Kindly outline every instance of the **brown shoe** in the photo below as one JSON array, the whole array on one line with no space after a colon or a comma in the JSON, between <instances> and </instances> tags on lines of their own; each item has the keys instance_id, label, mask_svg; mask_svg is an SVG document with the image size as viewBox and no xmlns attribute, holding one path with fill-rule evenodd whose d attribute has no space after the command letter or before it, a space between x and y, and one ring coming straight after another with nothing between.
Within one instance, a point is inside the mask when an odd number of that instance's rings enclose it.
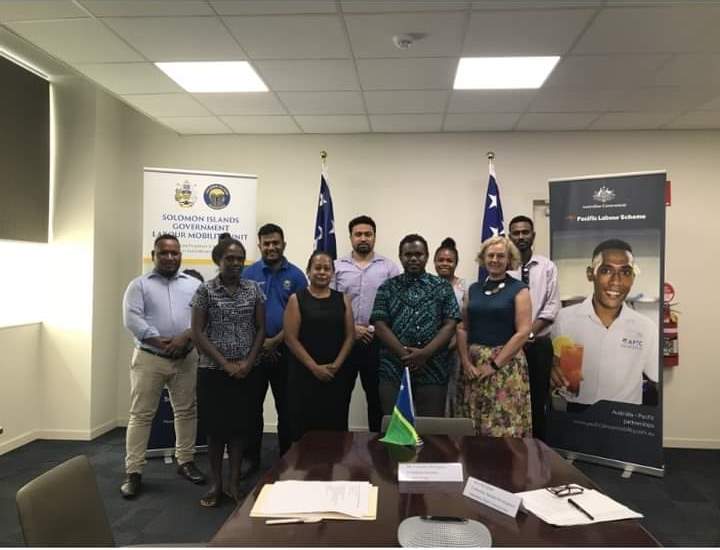
<instances>
[{"instance_id":1,"label":"brown shoe","mask_svg":"<svg viewBox=\"0 0 720 550\"><path fill-rule=\"evenodd\" d=\"M126 478L120 489L122 496L127 499L133 498L139 495L141 491L141 473L129 473Z\"/></svg>"},{"instance_id":2,"label":"brown shoe","mask_svg":"<svg viewBox=\"0 0 720 550\"><path fill-rule=\"evenodd\" d=\"M191 461L179 465L177 470L178 474L193 483L198 484L204 484L206 480L205 475L196 467L195 463Z\"/></svg>"}]
</instances>

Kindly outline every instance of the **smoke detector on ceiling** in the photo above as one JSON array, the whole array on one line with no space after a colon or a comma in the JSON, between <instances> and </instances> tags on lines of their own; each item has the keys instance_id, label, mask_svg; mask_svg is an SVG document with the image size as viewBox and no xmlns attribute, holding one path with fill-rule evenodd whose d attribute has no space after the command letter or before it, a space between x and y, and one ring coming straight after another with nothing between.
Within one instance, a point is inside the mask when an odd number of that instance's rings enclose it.
<instances>
[{"instance_id":1,"label":"smoke detector on ceiling","mask_svg":"<svg viewBox=\"0 0 720 550\"><path fill-rule=\"evenodd\" d=\"M416 34L399 34L392 37L393 42L395 46L399 49L403 50L408 49L413 45L415 41L419 36Z\"/></svg>"}]
</instances>

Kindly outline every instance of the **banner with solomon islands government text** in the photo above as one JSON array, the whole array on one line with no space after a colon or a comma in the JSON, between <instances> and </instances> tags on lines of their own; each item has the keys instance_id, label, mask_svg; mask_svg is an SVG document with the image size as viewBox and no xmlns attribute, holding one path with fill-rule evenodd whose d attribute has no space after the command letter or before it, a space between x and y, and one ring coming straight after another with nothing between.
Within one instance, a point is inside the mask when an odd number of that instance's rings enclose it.
<instances>
[{"instance_id":1,"label":"banner with solomon islands government text","mask_svg":"<svg viewBox=\"0 0 720 550\"><path fill-rule=\"evenodd\" d=\"M665 233L665 171L550 180L549 185L551 212L551 255L558 268L558 283L563 306L552 326L554 354L553 385L548 422L548 444L577 458L655 475L662 475L664 467L662 448L662 392L661 344Z\"/></svg>"},{"instance_id":2,"label":"banner with solomon islands government text","mask_svg":"<svg viewBox=\"0 0 720 550\"><path fill-rule=\"evenodd\" d=\"M244 244L248 255L248 265L255 256L254 236L256 229L256 210L257 176L161 168L144 168L143 237L144 271L151 268L151 253L155 237L163 233L172 233L179 238L183 255L183 269L191 268L200 272L206 279L215 275L216 269L211 260L211 252L218 240L218 235L227 232Z\"/></svg>"}]
</instances>

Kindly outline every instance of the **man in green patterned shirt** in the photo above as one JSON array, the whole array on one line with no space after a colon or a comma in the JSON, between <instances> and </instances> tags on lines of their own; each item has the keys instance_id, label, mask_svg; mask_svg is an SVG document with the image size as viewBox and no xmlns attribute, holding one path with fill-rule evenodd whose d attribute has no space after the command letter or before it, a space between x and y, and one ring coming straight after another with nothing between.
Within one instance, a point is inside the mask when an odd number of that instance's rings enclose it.
<instances>
[{"instance_id":1,"label":"man in green patterned shirt","mask_svg":"<svg viewBox=\"0 0 720 550\"><path fill-rule=\"evenodd\" d=\"M411 234L402 239L399 246L399 257L405 273L385 281L378 289L371 317L378 337L383 345L380 352L379 379L379 392L383 414L388 415L392 413L400 383L403 368L407 366L411 373L415 411L418 416L444 416L450 361L449 343L461 316L452 287L445 279L424 272L430 253L426 241L421 235Z\"/></svg>"}]
</instances>

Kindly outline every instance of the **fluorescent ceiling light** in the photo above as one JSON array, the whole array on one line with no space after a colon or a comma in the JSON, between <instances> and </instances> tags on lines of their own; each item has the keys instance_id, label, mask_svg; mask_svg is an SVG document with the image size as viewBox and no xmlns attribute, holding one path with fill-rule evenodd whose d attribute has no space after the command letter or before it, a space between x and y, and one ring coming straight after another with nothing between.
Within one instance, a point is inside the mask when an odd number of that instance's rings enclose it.
<instances>
[{"instance_id":1,"label":"fluorescent ceiling light","mask_svg":"<svg viewBox=\"0 0 720 550\"><path fill-rule=\"evenodd\" d=\"M267 87L247 61L234 61L232 62L165 62L155 63L155 65L188 92L195 93L250 92L268 92Z\"/></svg>"},{"instance_id":2,"label":"fluorescent ceiling light","mask_svg":"<svg viewBox=\"0 0 720 550\"><path fill-rule=\"evenodd\" d=\"M464 90L475 89L535 89L541 87L544 82L559 60L560 56L539 56L537 57L489 57L461 58L459 62L454 83L454 89Z\"/></svg>"}]
</instances>

